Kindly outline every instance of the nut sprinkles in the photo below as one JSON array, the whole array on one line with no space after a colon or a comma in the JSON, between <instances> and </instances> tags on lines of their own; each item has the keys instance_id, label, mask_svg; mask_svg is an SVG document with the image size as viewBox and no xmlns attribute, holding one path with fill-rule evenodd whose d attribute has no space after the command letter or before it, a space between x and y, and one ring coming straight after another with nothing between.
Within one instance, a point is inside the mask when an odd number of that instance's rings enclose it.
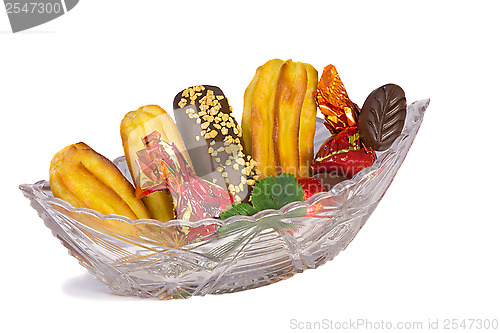
<instances>
[{"instance_id":1,"label":"nut sprinkles","mask_svg":"<svg viewBox=\"0 0 500 333\"><path fill-rule=\"evenodd\" d=\"M190 126L188 131L182 131L193 137L193 131L200 131L194 135L196 143L187 148L196 168L199 163L207 163L207 159L200 158L201 151L192 148L199 147L199 142L206 141L206 153L210 155L209 163L212 163L212 170L221 176L222 180L218 177L212 177L208 180L220 185L224 182L235 203L247 200L249 196L248 186L253 186L258 178L255 161L244 150L241 126L236 122L232 107L228 105L228 100L218 87L198 85L185 89L174 98L174 112L178 125L182 127Z\"/></svg>"}]
</instances>

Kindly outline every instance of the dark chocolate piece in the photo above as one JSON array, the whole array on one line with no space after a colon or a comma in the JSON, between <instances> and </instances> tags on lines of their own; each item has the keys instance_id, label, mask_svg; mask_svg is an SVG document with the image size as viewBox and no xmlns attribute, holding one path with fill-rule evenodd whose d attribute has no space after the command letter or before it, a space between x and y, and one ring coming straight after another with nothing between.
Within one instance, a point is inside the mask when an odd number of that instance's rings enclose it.
<instances>
[{"instance_id":1,"label":"dark chocolate piece","mask_svg":"<svg viewBox=\"0 0 500 333\"><path fill-rule=\"evenodd\" d=\"M404 126L407 105L406 101L405 94L402 88L394 84L387 84L372 91L365 101L361 110L358 120L358 127L361 141L368 147L374 150L378 151L387 150L392 144L401 133Z\"/></svg>"},{"instance_id":2,"label":"dark chocolate piece","mask_svg":"<svg viewBox=\"0 0 500 333\"><path fill-rule=\"evenodd\" d=\"M324 172L322 173L318 173L313 175L313 178L319 181L327 191L329 191L337 184L343 181L349 179L337 174L336 174L332 172Z\"/></svg>"},{"instance_id":3,"label":"dark chocolate piece","mask_svg":"<svg viewBox=\"0 0 500 333\"><path fill-rule=\"evenodd\" d=\"M201 85L188 88L178 93L174 99L173 105L176 123L192 161L197 175L222 186L226 186L229 192L233 196L235 203L247 200L250 194L248 186L255 184L255 163L244 150L241 127L237 123L231 108L221 89L215 86Z\"/></svg>"}]
</instances>

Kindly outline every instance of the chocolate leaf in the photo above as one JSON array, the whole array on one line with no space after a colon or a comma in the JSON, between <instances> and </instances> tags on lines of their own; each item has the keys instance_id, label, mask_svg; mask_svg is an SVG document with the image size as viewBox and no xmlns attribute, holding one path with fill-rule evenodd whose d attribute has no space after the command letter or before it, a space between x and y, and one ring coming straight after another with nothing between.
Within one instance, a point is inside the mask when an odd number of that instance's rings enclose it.
<instances>
[{"instance_id":1,"label":"chocolate leaf","mask_svg":"<svg viewBox=\"0 0 500 333\"><path fill-rule=\"evenodd\" d=\"M401 133L404 126L407 105L406 101L405 94L402 88L394 84L387 84L372 91L365 101L361 110L358 121L358 127L361 139L364 144L370 148L379 151L389 148L396 139Z\"/></svg>"}]
</instances>

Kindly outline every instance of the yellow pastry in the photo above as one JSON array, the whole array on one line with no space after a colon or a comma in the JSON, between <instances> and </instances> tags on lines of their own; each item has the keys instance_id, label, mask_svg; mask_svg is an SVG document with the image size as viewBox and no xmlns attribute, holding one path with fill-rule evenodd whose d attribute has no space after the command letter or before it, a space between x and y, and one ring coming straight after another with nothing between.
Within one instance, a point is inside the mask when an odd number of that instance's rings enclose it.
<instances>
[{"instance_id":1,"label":"yellow pastry","mask_svg":"<svg viewBox=\"0 0 500 333\"><path fill-rule=\"evenodd\" d=\"M307 73L305 67L300 63L287 60L281 69L277 90L275 112L277 121L274 129L275 135L275 143L277 147L280 172L292 174L299 177L299 131L301 115L301 111L307 87Z\"/></svg>"},{"instance_id":2,"label":"yellow pastry","mask_svg":"<svg viewBox=\"0 0 500 333\"><path fill-rule=\"evenodd\" d=\"M290 173L298 177L310 177L310 166L314 156L314 136L316 124L316 106L315 93L318 82L318 72L309 64L287 60L273 59L258 68L251 82L245 91L242 124L243 137L246 146L256 163L258 174L261 179L270 176L274 176L280 173Z\"/></svg>"},{"instance_id":3,"label":"yellow pastry","mask_svg":"<svg viewBox=\"0 0 500 333\"><path fill-rule=\"evenodd\" d=\"M76 207L89 208L104 214L114 214L126 216L132 219L151 218L150 214L142 202L136 198L133 187L111 161L96 152L84 143L80 142L66 147L54 155L50 166L49 179L52 192L55 197L63 199Z\"/></svg>"},{"instance_id":4,"label":"yellow pastry","mask_svg":"<svg viewBox=\"0 0 500 333\"><path fill-rule=\"evenodd\" d=\"M309 177L311 174L310 166L314 158L314 138L316 127L316 121L317 107L315 95L318 83L318 71L311 65L306 63L302 63L306 70L307 74L307 87L301 112L299 138L299 154L300 176L305 177Z\"/></svg>"},{"instance_id":5,"label":"yellow pastry","mask_svg":"<svg viewBox=\"0 0 500 333\"><path fill-rule=\"evenodd\" d=\"M261 68L253 94L252 99L250 128L252 140L252 156L256 163L261 178L277 175L277 156L275 143L273 137L275 122L275 104L277 85L283 61L279 59L273 59L264 64Z\"/></svg>"},{"instance_id":6,"label":"yellow pastry","mask_svg":"<svg viewBox=\"0 0 500 333\"><path fill-rule=\"evenodd\" d=\"M126 114L121 122L120 130L124 151L128 166L136 186L138 186L139 182L140 173L135 162L137 152L145 148L142 138L153 131L159 132L163 140L174 143L180 151L188 163L192 165L191 160L187 152L179 132L175 123L165 110L156 105L147 105ZM156 191L141 198L154 219L161 221L167 221L174 218L174 208L172 198L166 191Z\"/></svg>"}]
</instances>

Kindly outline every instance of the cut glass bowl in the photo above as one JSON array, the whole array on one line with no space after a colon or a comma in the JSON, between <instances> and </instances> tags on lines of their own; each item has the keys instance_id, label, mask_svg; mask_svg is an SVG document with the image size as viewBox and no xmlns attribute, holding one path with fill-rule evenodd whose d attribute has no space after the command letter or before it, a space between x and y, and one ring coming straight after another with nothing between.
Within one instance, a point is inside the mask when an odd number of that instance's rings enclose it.
<instances>
[{"instance_id":1,"label":"cut glass bowl","mask_svg":"<svg viewBox=\"0 0 500 333\"><path fill-rule=\"evenodd\" d=\"M328 192L318 193L304 202L294 202L278 210L266 210L249 217L234 216L225 220L207 219L197 222L175 220L163 223L153 220L132 220L122 216L101 214L89 209L75 208L63 200L53 197L48 181L40 181L32 185L24 184L19 187L47 226L69 251L90 273L103 282L116 294L155 297L159 299L186 298L196 295L230 293L267 285L290 277L307 269L315 268L332 259L350 243L365 223L378 204L394 178L416 136L429 101L419 100L408 106L405 126L402 133L388 150L378 153L376 163L355 175L353 179L340 182ZM175 228L197 228L213 230L190 244L176 237ZM315 142L316 151L329 134L323 126L319 126ZM120 170L129 178L125 160L122 156L115 161Z\"/></svg>"}]
</instances>

